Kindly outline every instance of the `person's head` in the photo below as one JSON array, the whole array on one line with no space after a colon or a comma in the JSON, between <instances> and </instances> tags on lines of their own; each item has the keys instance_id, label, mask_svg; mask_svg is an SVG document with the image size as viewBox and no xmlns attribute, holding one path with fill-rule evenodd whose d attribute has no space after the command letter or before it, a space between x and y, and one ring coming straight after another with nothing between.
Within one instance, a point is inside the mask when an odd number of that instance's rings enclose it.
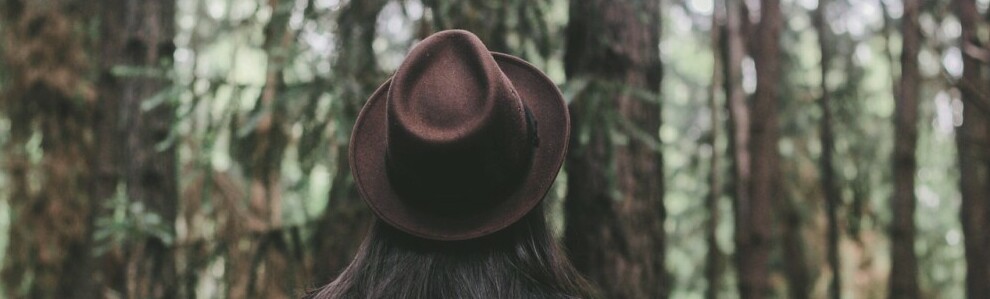
<instances>
[{"instance_id":1,"label":"person's head","mask_svg":"<svg viewBox=\"0 0 990 299\"><path fill-rule=\"evenodd\" d=\"M550 188L565 157L569 131L569 119L566 104L554 83L535 67L516 57L489 51L475 35L459 29L436 33L416 45L393 76L371 96L355 122L349 150L351 170L360 194L377 217L374 226L353 263L333 282L315 294L316 298L554 298L593 297L586 282L574 271L548 231L541 201Z\"/></svg>"}]
</instances>

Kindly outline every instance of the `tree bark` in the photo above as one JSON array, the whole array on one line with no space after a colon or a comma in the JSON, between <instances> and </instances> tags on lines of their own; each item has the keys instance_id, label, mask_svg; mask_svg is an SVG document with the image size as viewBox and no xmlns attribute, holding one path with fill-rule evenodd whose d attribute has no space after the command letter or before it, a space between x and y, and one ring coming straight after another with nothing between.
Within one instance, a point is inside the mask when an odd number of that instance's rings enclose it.
<instances>
[{"instance_id":1,"label":"tree bark","mask_svg":"<svg viewBox=\"0 0 990 299\"><path fill-rule=\"evenodd\" d=\"M660 10L658 1L640 1L572 0L570 4L570 16L583 16L571 19L567 29L567 46L565 55L566 75L572 80L590 80L587 89L575 99L571 107L572 129L569 155L567 159L568 189L565 205L566 229L564 239L577 268L600 286L607 298L665 298L669 290L664 263L664 220L662 159L657 137L661 121L658 96L662 74L658 48L660 33ZM617 126L630 137L627 144L614 144L609 136L609 126ZM648 98L632 93L629 89L643 90L651 94Z\"/></svg>"},{"instance_id":2,"label":"tree bark","mask_svg":"<svg viewBox=\"0 0 990 299\"><path fill-rule=\"evenodd\" d=\"M93 83L86 77L91 68L88 62L87 51L90 40L77 29L91 24L93 11L85 8L86 2L68 0L43 2L9 0L2 3L3 43L2 59L6 80L0 100L0 111L10 123L9 137L3 149L4 169L8 175L7 189L11 215L9 239L1 272L6 298L97 298L91 236L93 225L93 211L99 207L97 199L92 196L93 168L92 113L97 96Z\"/></svg>"},{"instance_id":3,"label":"tree bark","mask_svg":"<svg viewBox=\"0 0 990 299\"><path fill-rule=\"evenodd\" d=\"M175 0L140 1L134 0L113 0L101 4L100 47L101 76L100 85L102 115L98 136L102 151L99 166L105 180L100 187L101 196L112 195L111 182L122 182L128 201L141 203L149 214L155 214L161 222L156 224L166 235L174 237L174 224L177 214L177 180L175 147L168 143L174 116L172 103L164 93L169 83L164 74L170 66L174 49L173 39L175 35ZM117 278L124 283L118 291L132 298L174 298L178 290L174 255L169 237L150 234L124 249L124 265ZM148 74L119 76L112 73L115 67L139 68L149 70ZM167 97L159 104L148 107L146 101L161 96ZM146 219L142 215L132 215ZM121 175L113 180L115 174Z\"/></svg>"},{"instance_id":4,"label":"tree bark","mask_svg":"<svg viewBox=\"0 0 990 299\"><path fill-rule=\"evenodd\" d=\"M462 29L470 31L479 37L490 51L506 53L519 56L519 52L514 54L507 44L507 20L504 16L510 13L511 8L521 8L527 5L533 5L533 3L508 1L502 1L495 5L491 1L481 0L452 1L446 0L425 0L424 3L433 11L432 27L430 32L426 32L419 38L423 38L436 31L451 29ZM520 14L520 18L525 17Z\"/></svg>"},{"instance_id":5,"label":"tree bark","mask_svg":"<svg viewBox=\"0 0 990 299\"><path fill-rule=\"evenodd\" d=\"M893 164L894 190L891 206L893 213L893 221L890 228L891 244L891 269L889 298L919 298L917 259L914 250L915 235L914 216L916 201L914 194L916 165L915 151L917 140L917 96L920 77L918 61L921 33L918 24L918 17L921 4L921 0L904 0L904 13L902 19L902 31L903 43L901 57L901 74L895 110L895 138Z\"/></svg>"},{"instance_id":6,"label":"tree bark","mask_svg":"<svg viewBox=\"0 0 990 299\"><path fill-rule=\"evenodd\" d=\"M821 184L824 191L824 198L827 220L827 259L832 275L829 287L829 297L833 299L841 299L841 276L842 272L839 249L840 233L838 211L842 201L840 192L836 183L835 172L833 166L834 136L832 129L832 121L831 94L827 82L828 73L830 68L832 56L830 40L830 33L825 15L825 7L828 2L824 0L820 0L818 5L813 14L814 25L818 36L821 59L820 65L821 73L821 97L819 101L819 106L822 112L820 123L821 156L819 161L820 165Z\"/></svg>"},{"instance_id":7,"label":"tree bark","mask_svg":"<svg viewBox=\"0 0 990 299\"><path fill-rule=\"evenodd\" d=\"M742 267L744 260L743 252L750 249L746 247L742 247L750 234L750 189L751 175L750 132L750 109L746 101L746 96L742 86L742 63L746 53L746 45L743 40L744 24L747 20L743 4L739 1L726 0L726 32L721 49L721 54L723 59L724 87L729 115L728 127L729 137L729 143L728 150L731 154L732 170L732 188L734 219L734 240L737 245L735 260L739 277L750 274L748 269ZM743 289L743 282L740 278L739 287L741 293Z\"/></svg>"},{"instance_id":8,"label":"tree bark","mask_svg":"<svg viewBox=\"0 0 990 299\"><path fill-rule=\"evenodd\" d=\"M750 160L748 165L760 165L750 169L748 201L740 201L737 214L741 219L737 226L737 265L740 277L740 296L745 299L770 297L769 264L769 257L772 246L773 204L775 199L780 199L778 180L779 174L777 144L779 138L777 110L777 84L779 84L779 37L781 24L779 0L761 0L761 19L756 30L756 41L754 45L754 58L757 75L757 85L752 107L752 113L761 117L752 119L749 127L750 141L749 145Z\"/></svg>"},{"instance_id":9,"label":"tree bark","mask_svg":"<svg viewBox=\"0 0 990 299\"><path fill-rule=\"evenodd\" d=\"M798 199L782 197L778 199L780 203L776 205L779 221L775 224L781 227L778 244L781 248L781 259L787 285L787 298L802 299L811 297L812 280L807 259L805 240L802 233L804 221L801 216Z\"/></svg>"},{"instance_id":10,"label":"tree bark","mask_svg":"<svg viewBox=\"0 0 990 299\"><path fill-rule=\"evenodd\" d=\"M963 228L967 266L966 289L968 298L990 298L990 237L985 230L990 227L990 159L990 129L989 114L978 106L990 107L990 99L987 95L982 63L965 50L969 48L982 48L984 43L979 40L978 29L982 23L974 0L955 0L954 5L959 18L962 31L960 45L963 55L963 76L958 85L964 102L963 121L956 135L959 154L960 176L960 189L963 201L960 211L961 220Z\"/></svg>"},{"instance_id":11,"label":"tree bark","mask_svg":"<svg viewBox=\"0 0 990 299\"><path fill-rule=\"evenodd\" d=\"M336 152L337 170L333 177L326 210L320 219L313 237L313 254L316 267L313 272L317 282L324 283L331 280L351 262L366 232L372 216L370 212L360 198L355 188L348 161L348 144L346 140L337 140ZM341 111L336 122L338 128L349 133L366 98L384 81L385 74L380 73L372 48L372 43L375 37L377 16L388 1L382 0L370 0L368 1L351 1L343 9L337 21L339 30L338 46L341 52L336 59L335 74L354 74L347 77L337 77L334 83L342 88L341 103Z\"/></svg>"},{"instance_id":12,"label":"tree bark","mask_svg":"<svg viewBox=\"0 0 990 299\"><path fill-rule=\"evenodd\" d=\"M722 50L725 46L724 39L726 28L725 0L716 2L717 6L712 18L711 46L713 50L713 67L709 93L710 124L711 128L709 139L705 142L711 147L712 154L709 167L709 190L706 200L706 208L710 214L706 229L706 239L708 251L706 258L705 274L708 285L705 295L706 299L718 299L722 280L723 266L723 254L718 244L717 234L720 217L718 202L721 195L721 158L718 146L718 140L720 133L720 112L722 108L718 104L717 98L721 82L724 80Z\"/></svg>"}]
</instances>

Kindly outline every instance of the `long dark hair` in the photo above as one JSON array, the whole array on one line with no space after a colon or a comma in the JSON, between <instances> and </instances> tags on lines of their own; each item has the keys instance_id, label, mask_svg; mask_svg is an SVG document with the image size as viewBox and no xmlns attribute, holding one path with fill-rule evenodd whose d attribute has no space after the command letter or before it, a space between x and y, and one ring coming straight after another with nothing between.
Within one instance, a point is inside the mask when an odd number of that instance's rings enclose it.
<instances>
[{"instance_id":1,"label":"long dark hair","mask_svg":"<svg viewBox=\"0 0 990 299\"><path fill-rule=\"evenodd\" d=\"M599 298L597 292L572 266L550 233L542 207L537 207L522 219L509 227L491 235L466 241L436 241L419 238L400 231L376 219L354 260L333 282L308 294L303 298L326 299L405 298Z\"/></svg>"}]
</instances>

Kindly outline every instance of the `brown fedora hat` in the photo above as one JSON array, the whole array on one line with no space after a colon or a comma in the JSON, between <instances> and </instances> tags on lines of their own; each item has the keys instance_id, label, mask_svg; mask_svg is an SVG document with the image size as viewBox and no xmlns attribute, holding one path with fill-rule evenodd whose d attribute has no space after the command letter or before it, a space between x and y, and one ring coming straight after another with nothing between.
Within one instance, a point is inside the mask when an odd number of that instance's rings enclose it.
<instances>
[{"instance_id":1,"label":"brown fedora hat","mask_svg":"<svg viewBox=\"0 0 990 299\"><path fill-rule=\"evenodd\" d=\"M350 165L360 194L378 217L390 225L415 236L437 240L463 240L483 236L500 230L517 221L539 204L553 183L565 156L569 131L569 118L566 104L554 83L535 67L516 57L489 51L474 34L461 30L449 30L430 35L413 48L393 76L379 87L366 103L356 121L349 146Z\"/></svg>"}]
</instances>

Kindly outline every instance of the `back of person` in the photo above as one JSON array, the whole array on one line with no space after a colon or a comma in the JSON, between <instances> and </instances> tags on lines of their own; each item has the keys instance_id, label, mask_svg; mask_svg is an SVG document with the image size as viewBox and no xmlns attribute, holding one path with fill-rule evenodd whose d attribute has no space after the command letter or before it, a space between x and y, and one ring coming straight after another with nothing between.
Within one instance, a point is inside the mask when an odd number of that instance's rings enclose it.
<instances>
[{"instance_id":1,"label":"back of person","mask_svg":"<svg viewBox=\"0 0 990 299\"><path fill-rule=\"evenodd\" d=\"M550 236L543 220L542 209L537 208L518 223L494 235L461 242L440 242L418 239L379 222L374 223L370 233L353 263L334 282L319 290L315 291L306 298L595 298L591 286L571 267Z\"/></svg>"},{"instance_id":2,"label":"back of person","mask_svg":"<svg viewBox=\"0 0 990 299\"><path fill-rule=\"evenodd\" d=\"M310 292L306 298L599 298L593 287L576 272L549 231L542 201L557 175L565 155L569 132L568 110L558 89L542 72L519 58L489 51L476 36L465 30L448 30L429 36L413 49L391 79L385 82L368 100L354 126L349 154L351 169L361 196L377 216L355 259L333 282Z\"/></svg>"}]
</instances>

